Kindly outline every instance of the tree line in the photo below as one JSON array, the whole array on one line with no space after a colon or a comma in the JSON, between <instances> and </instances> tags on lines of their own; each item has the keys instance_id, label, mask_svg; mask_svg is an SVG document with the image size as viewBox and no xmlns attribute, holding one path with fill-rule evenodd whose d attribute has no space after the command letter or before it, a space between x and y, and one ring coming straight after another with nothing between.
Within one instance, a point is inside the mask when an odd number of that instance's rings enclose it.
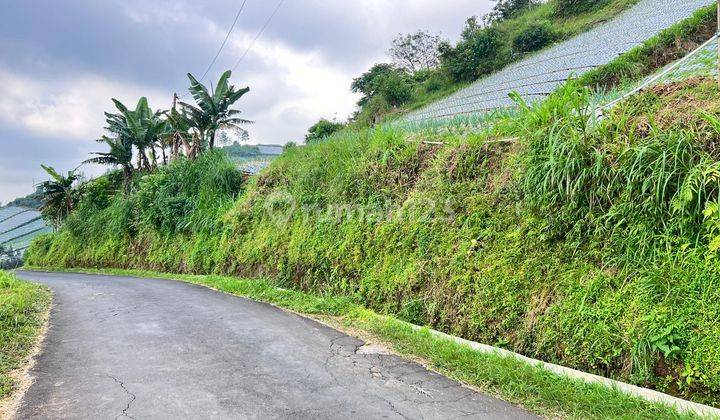
<instances>
[{"instance_id":1,"label":"tree line","mask_svg":"<svg viewBox=\"0 0 720 420\"><path fill-rule=\"evenodd\" d=\"M238 88L230 84L231 70L222 74L215 87L209 89L188 72L187 76L190 82L189 91L195 103L180 101L175 94L170 110L152 110L146 97L141 97L132 109L116 99L112 99L115 109L111 112L105 112L106 121L105 132L96 140L108 148L104 151L94 152L92 157L82 162L101 164L121 168L124 190L129 191L135 173L155 171L159 165L165 165L181 156L193 160L206 151L214 149L217 145L220 131L233 131L246 138L247 133L241 126L253 122L240 117L241 111L230 108L249 91L249 87ZM39 185L42 202L40 210L44 217L56 227L72 212L82 193L82 188L77 185L82 179L77 167L63 175L50 166L41 165L50 178Z\"/></svg>"}]
</instances>

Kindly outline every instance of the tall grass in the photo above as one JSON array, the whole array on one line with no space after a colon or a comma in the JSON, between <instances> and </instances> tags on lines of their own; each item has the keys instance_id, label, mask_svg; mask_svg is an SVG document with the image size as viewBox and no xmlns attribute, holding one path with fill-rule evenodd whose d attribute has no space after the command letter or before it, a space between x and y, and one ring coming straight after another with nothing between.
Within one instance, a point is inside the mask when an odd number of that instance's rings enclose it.
<instances>
[{"instance_id":1,"label":"tall grass","mask_svg":"<svg viewBox=\"0 0 720 420\"><path fill-rule=\"evenodd\" d=\"M14 370L20 368L27 360L27 356L35 344L40 329L50 300L50 292L43 287L19 280L13 275L7 272L0 271L0 399L11 393L16 385L9 373Z\"/></svg>"}]
</instances>

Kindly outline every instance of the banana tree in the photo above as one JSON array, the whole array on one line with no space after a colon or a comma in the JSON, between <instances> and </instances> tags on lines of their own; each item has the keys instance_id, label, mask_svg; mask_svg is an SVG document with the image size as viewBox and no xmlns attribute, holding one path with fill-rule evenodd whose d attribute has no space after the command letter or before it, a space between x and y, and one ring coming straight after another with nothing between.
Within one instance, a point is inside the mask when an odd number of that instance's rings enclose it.
<instances>
[{"instance_id":1,"label":"banana tree","mask_svg":"<svg viewBox=\"0 0 720 420\"><path fill-rule=\"evenodd\" d=\"M193 105L184 102L180 102L183 112L193 125L201 151L206 145L211 149L215 147L215 139L217 131L221 129L232 129L245 131L239 126L253 122L239 117L241 111L229 108L249 91L249 87L239 89L228 83L231 73L230 69L222 74L214 91L210 91L191 74L187 75L191 83L189 90L197 104Z\"/></svg>"},{"instance_id":2,"label":"banana tree","mask_svg":"<svg viewBox=\"0 0 720 420\"><path fill-rule=\"evenodd\" d=\"M194 159L200 151L200 141L196 139L197 136L194 129L195 123L186 112L178 111L175 106L166 112L166 124L165 131L160 137L165 143L170 145L171 153L171 159L175 159L180 153L181 145L186 157Z\"/></svg>"},{"instance_id":3,"label":"banana tree","mask_svg":"<svg viewBox=\"0 0 720 420\"><path fill-rule=\"evenodd\" d=\"M79 174L77 174L77 168L68 172L66 177L60 174L52 167L41 165L44 171L50 176L49 180L43 182L39 185L42 196L42 203L40 210L43 216L58 228L62 222L73 210L79 195L78 190L74 188L74 184L79 178Z\"/></svg>"},{"instance_id":4,"label":"banana tree","mask_svg":"<svg viewBox=\"0 0 720 420\"><path fill-rule=\"evenodd\" d=\"M134 110L130 110L126 106L116 99L111 99L120 112L115 114L106 113L108 125L107 130L115 134L117 138L124 138L137 148L138 154L138 160L137 167L149 170L157 166L157 159L155 147L160 137L165 130L166 123L161 117L164 113L160 111L154 112L150 109L146 98L142 96L139 100ZM150 157L149 159L147 153L150 150Z\"/></svg>"},{"instance_id":5,"label":"banana tree","mask_svg":"<svg viewBox=\"0 0 720 420\"><path fill-rule=\"evenodd\" d=\"M132 149L133 145L131 139L125 136L119 136L115 138L111 138L107 136L103 136L96 141L106 144L109 148L109 152L94 152L95 157L86 160L84 163L92 163L116 166L122 166L124 185L126 192L129 188L134 169L132 163L133 151Z\"/></svg>"}]
</instances>

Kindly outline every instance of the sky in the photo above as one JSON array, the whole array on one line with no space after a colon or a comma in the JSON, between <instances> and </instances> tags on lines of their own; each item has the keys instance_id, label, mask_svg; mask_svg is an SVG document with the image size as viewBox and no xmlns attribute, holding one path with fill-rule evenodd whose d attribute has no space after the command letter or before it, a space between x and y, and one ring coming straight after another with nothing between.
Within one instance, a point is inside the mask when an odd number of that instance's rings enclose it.
<instances>
[{"instance_id":1,"label":"sky","mask_svg":"<svg viewBox=\"0 0 720 420\"><path fill-rule=\"evenodd\" d=\"M201 77L211 62L233 22L243 0L0 0L0 178L0 203L32 192L33 185L47 178L39 165L48 164L63 172L76 168L91 152L102 150L102 145L93 141L103 134L104 112L113 110L110 97L131 105L145 95L153 109L170 108L173 92L187 93L187 72ZM203 82L215 81L223 71L235 67L230 83L251 89L237 104L244 117L256 122L248 127L251 143L283 144L289 141L301 142L308 127L320 118L344 120L354 111L358 97L349 90L352 80L375 63L389 61L386 53L394 36L423 29L452 41L458 38L466 17L484 14L495 4L490 0L285 0L256 42L252 43L278 3L274 0L247 0L228 41ZM87 176L94 176L107 169L94 165L85 165L80 169Z\"/></svg>"}]
</instances>

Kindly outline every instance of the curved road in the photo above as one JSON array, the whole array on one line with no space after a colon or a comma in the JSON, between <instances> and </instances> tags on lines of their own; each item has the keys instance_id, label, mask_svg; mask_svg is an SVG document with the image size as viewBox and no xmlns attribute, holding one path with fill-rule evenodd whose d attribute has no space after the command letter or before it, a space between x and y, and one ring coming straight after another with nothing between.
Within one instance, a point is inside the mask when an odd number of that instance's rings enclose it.
<instances>
[{"instance_id":1,"label":"curved road","mask_svg":"<svg viewBox=\"0 0 720 420\"><path fill-rule=\"evenodd\" d=\"M503 419L533 418L530 414L503 401L477 393L420 365L392 355L374 354L362 347L363 342L315 322L268 305L222 293L187 283L164 280L77 274L20 272L19 277L50 286L54 295L49 331L32 374L35 379L21 403L18 418L263 418L448 418L461 417Z\"/></svg>"}]
</instances>

